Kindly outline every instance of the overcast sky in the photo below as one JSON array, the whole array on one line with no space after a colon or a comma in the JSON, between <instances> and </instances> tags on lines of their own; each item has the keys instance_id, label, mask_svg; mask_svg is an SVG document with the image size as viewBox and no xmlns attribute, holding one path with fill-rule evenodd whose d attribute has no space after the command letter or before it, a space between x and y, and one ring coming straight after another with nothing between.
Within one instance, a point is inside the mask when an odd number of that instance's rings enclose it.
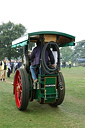
<instances>
[{"instance_id":1,"label":"overcast sky","mask_svg":"<svg viewBox=\"0 0 85 128\"><path fill-rule=\"evenodd\" d=\"M10 21L16 24L19 23L23 24L27 29L27 32L44 31L57 31L62 32L76 36L76 41L85 40L85 0L0 0L0 24L1 26L2 22L6 23L9 21Z\"/></svg>"}]
</instances>

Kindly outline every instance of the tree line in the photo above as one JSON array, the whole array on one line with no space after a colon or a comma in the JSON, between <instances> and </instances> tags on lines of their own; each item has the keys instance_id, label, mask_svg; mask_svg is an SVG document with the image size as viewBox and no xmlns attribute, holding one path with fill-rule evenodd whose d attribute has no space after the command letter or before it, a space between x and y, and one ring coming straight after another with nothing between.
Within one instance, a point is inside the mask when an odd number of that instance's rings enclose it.
<instances>
[{"instance_id":1,"label":"tree line","mask_svg":"<svg viewBox=\"0 0 85 128\"><path fill-rule=\"evenodd\" d=\"M63 59L63 61L68 62L70 60L72 61L72 63L74 63L77 62L77 60L81 58L83 59L84 58L85 59L85 40L83 40L75 43L75 45L73 49L71 47L64 47L64 48L61 48L60 52L61 51L61 54L62 54L62 59ZM81 63L81 62L78 62L78 63ZM82 63L83 63L83 62ZM84 62L85 63L85 62Z\"/></svg>"}]
</instances>

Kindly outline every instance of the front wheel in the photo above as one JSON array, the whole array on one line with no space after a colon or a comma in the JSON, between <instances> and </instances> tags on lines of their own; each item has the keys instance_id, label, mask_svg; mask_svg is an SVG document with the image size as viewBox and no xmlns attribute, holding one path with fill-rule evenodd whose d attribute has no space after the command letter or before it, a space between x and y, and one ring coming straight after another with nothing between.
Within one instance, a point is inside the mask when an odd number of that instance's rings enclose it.
<instances>
[{"instance_id":1,"label":"front wheel","mask_svg":"<svg viewBox=\"0 0 85 128\"><path fill-rule=\"evenodd\" d=\"M28 78L28 75L25 69L20 68L19 70L18 68L15 74L14 82L14 86L15 98L17 108L20 110L25 110L27 108L29 100L30 86Z\"/></svg>"}]
</instances>

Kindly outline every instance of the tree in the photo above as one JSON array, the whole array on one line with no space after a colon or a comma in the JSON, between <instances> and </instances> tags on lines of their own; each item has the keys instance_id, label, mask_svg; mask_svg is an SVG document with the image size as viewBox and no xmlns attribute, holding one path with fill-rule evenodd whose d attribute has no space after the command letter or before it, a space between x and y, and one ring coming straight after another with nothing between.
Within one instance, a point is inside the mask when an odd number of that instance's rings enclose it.
<instances>
[{"instance_id":1,"label":"tree","mask_svg":"<svg viewBox=\"0 0 85 128\"><path fill-rule=\"evenodd\" d=\"M26 28L21 24L16 24L12 23L9 21L8 23L4 23L1 25L0 26L0 60L4 58L5 57L7 57L10 61L11 57L12 57L16 58L23 55L22 48L11 48L12 44L12 41L20 37L26 32Z\"/></svg>"},{"instance_id":2,"label":"tree","mask_svg":"<svg viewBox=\"0 0 85 128\"><path fill-rule=\"evenodd\" d=\"M75 62L78 60L76 59L85 58L85 40L83 40L76 43L77 44L74 48L74 51L72 55L73 56L72 61Z\"/></svg>"},{"instance_id":3,"label":"tree","mask_svg":"<svg viewBox=\"0 0 85 128\"><path fill-rule=\"evenodd\" d=\"M73 51L70 47L62 47L60 50L60 51L62 55L62 60L66 62L70 61L68 60L72 58L71 57Z\"/></svg>"}]
</instances>

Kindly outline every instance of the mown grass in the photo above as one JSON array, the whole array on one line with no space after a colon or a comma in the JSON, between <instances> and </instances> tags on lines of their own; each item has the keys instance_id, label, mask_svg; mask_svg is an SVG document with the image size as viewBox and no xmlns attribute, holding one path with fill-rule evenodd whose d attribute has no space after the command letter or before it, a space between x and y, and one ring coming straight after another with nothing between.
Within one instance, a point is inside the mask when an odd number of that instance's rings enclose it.
<instances>
[{"instance_id":1,"label":"mown grass","mask_svg":"<svg viewBox=\"0 0 85 128\"><path fill-rule=\"evenodd\" d=\"M14 96L12 92L13 88L11 84L9 83L8 83L10 80L12 83L13 75L11 75L11 78L7 79L8 82L4 82L0 82L0 128L40 128L85 128L85 68L83 67L74 67L76 68L67 69L69 68L62 69L63 74L64 76L66 87L66 92L64 101L62 104L55 108L48 105L49 104L44 104L42 105L38 103L35 101L29 103L27 110L23 112L18 110L16 106Z\"/></svg>"}]
</instances>

